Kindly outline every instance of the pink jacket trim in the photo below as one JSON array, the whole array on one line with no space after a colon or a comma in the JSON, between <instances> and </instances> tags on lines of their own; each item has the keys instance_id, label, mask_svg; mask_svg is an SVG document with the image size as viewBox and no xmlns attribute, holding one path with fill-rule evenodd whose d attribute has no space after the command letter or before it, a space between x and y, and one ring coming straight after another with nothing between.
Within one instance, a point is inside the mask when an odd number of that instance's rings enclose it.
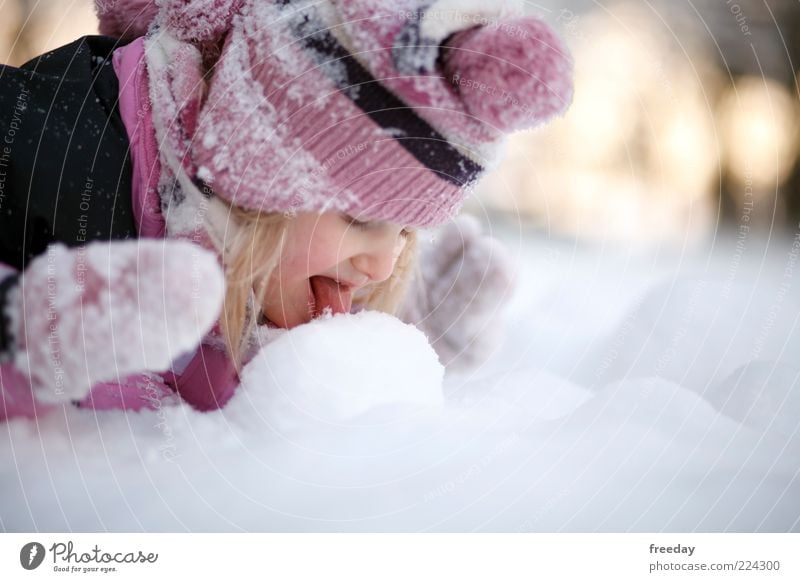
<instances>
[{"instance_id":1,"label":"pink jacket trim","mask_svg":"<svg viewBox=\"0 0 800 582\"><path fill-rule=\"evenodd\" d=\"M119 83L119 110L130 140L130 153L133 169L132 192L132 200L137 229L140 237L155 238L162 238L166 236L165 221L161 213L158 185L160 170L158 145L152 120L147 70L144 58L144 38L139 38L129 44L115 50L112 58L114 67Z\"/></svg>"}]
</instances>

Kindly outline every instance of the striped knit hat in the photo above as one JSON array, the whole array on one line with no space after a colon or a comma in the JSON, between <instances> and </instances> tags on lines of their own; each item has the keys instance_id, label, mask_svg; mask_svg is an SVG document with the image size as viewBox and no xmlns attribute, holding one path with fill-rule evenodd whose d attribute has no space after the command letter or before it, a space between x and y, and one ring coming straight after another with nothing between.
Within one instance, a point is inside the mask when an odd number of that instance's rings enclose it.
<instances>
[{"instance_id":1,"label":"striped knit hat","mask_svg":"<svg viewBox=\"0 0 800 582\"><path fill-rule=\"evenodd\" d=\"M161 79L151 74L152 91L168 90L173 107L169 124L184 148L182 158L193 173L219 196L238 206L266 212L337 211L370 220L386 220L405 225L422 227L442 224L457 212L469 187L498 160L505 137L513 131L534 127L565 110L572 98L572 62L567 50L552 30L538 19L523 16L517 4L446 0L436 2L368 0L157 0L158 10L149 1L128 1L128 10L141 13L140 21L118 12L101 20L101 32L136 35L144 22L156 19L149 32L162 49L161 57L148 55L148 67L163 71ZM203 81L203 59L210 69L207 89Z\"/></svg>"}]
</instances>

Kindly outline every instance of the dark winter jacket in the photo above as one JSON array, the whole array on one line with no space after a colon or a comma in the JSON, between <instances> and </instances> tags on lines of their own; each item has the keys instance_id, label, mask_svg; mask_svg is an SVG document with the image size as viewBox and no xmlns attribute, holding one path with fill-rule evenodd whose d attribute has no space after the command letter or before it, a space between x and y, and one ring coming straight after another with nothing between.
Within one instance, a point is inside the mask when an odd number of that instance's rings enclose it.
<instances>
[{"instance_id":1,"label":"dark winter jacket","mask_svg":"<svg viewBox=\"0 0 800 582\"><path fill-rule=\"evenodd\" d=\"M112 52L120 46L120 42L108 37L88 36L36 58L18 68L0 66L0 238L0 261L21 271L30 259L43 253L54 240L73 247L94 240L124 239L137 236L131 204L131 167L127 134L117 107L119 85L111 63Z\"/></svg>"}]
</instances>

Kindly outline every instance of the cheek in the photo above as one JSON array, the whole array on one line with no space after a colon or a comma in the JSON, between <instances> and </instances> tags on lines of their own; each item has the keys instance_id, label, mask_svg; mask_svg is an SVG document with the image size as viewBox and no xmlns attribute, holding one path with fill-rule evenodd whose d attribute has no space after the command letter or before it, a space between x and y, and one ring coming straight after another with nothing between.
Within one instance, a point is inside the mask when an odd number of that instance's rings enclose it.
<instances>
[{"instance_id":1,"label":"cheek","mask_svg":"<svg viewBox=\"0 0 800 582\"><path fill-rule=\"evenodd\" d=\"M355 237L357 233L343 224L341 218L331 215L316 216L308 215L301 215L289 227L280 263L270 279L270 286L283 289L284 293L304 288L307 284L307 279L313 275L328 271L348 259L355 250L359 239Z\"/></svg>"},{"instance_id":2,"label":"cheek","mask_svg":"<svg viewBox=\"0 0 800 582\"><path fill-rule=\"evenodd\" d=\"M344 260L346 256L341 237L325 236L316 232L311 238L305 238L301 241L289 241L280 263L279 276L280 281L287 283L296 282L306 279L315 274L329 270L336 265Z\"/></svg>"},{"instance_id":3,"label":"cheek","mask_svg":"<svg viewBox=\"0 0 800 582\"><path fill-rule=\"evenodd\" d=\"M295 280L307 276L310 269L310 264L313 260L314 248L314 240L313 233L304 222L297 222L289 229L277 271L280 275L280 280L285 281Z\"/></svg>"},{"instance_id":4,"label":"cheek","mask_svg":"<svg viewBox=\"0 0 800 582\"><path fill-rule=\"evenodd\" d=\"M332 224L328 221L322 223L307 242L304 254L304 262L312 274L327 270L348 259L353 250L354 232L343 228L337 223Z\"/></svg>"}]
</instances>

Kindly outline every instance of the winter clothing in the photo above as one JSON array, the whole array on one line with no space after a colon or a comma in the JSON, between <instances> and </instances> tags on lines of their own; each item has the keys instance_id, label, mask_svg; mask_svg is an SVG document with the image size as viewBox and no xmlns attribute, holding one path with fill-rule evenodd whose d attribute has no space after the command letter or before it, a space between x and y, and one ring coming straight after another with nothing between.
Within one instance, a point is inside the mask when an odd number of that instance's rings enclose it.
<instances>
[{"instance_id":1,"label":"winter clothing","mask_svg":"<svg viewBox=\"0 0 800 582\"><path fill-rule=\"evenodd\" d=\"M537 124L565 108L571 97L570 60L562 45L544 25L531 19L506 20L503 28L473 27L469 19L437 20L417 2L403 2L397 13L369 0L308 3L242 0L158 0L120 0L111 12L100 11L102 32L119 34L123 41L88 36L39 60L62 64L49 70L74 89L66 95L52 88L52 79L27 70L37 65L0 69L0 78L20 79L13 90L35 82L51 88L44 112L27 125L26 156L13 157L13 190L3 190L18 221L42 226L30 240L2 239L3 261L15 268L0 267L0 305L9 320L1 339L0 365L0 417L36 414L43 402L78 396L94 386L79 405L103 409L152 407L175 392L202 411L224 406L239 380L215 333L200 340L199 330L210 324L198 314L217 314L213 269L205 261L205 303L185 294L189 250L168 239L160 256L149 243L117 242L80 249L51 248L64 268L58 270L57 334L63 344L80 345L66 371L46 344L50 328L45 288L53 282L46 257L27 263L52 243L81 244L72 222L86 222L76 231L88 241L133 238L184 238L214 251L222 248L219 233L227 219L220 196L237 205L264 211L342 211L358 217L421 226L442 224L459 208L468 187L496 157L506 132ZM439 352L450 362L473 363L488 353L480 339L497 307L494 292L508 289L509 269L472 225L461 245L449 239L426 252L431 264L420 282L447 281L425 297L416 289L417 306L406 308L404 317L430 332ZM58 159L67 159L57 184L42 182L29 144L48 140L52 133ZM81 206L85 192L76 189L87 175L104 202L85 216L59 210L59 197ZM477 313L469 325L442 319L461 315L447 294L454 290ZM93 257L94 287L77 283L81 252ZM120 334L126 351L119 369L106 366L120 356L106 340ZM85 148L111 159L103 169L74 153ZM138 295L143 283L168 295L147 305ZM527 40L525 47L496 33L514 25ZM124 376L136 370L162 370L173 357L198 343L165 371ZM125 309L130 325L109 327L117 309ZM89 306L97 324L87 331L79 312ZM482 286L462 274L485 273L494 285ZM483 91L491 83L505 103L469 91ZM35 214L22 212L27 195L37 198ZM70 379L70 389L56 394L59 373ZM99 92L96 100L89 98L74 112L75 97ZM510 16L504 11L479 9L473 15ZM140 323L162 337L139 337ZM149 28L147 37L125 37ZM72 137L64 144L59 128ZM161 352L148 353L148 341ZM446 0L432 6L447 9Z\"/></svg>"},{"instance_id":2,"label":"winter clothing","mask_svg":"<svg viewBox=\"0 0 800 582\"><path fill-rule=\"evenodd\" d=\"M463 370L474 369L488 359L500 344L499 334L505 329L501 323L502 309L514 288L513 270L505 249L497 240L482 234L479 222L470 216L462 215L444 227L433 242L423 246L419 274L411 284L408 297L399 318L424 330L443 364L450 370Z\"/></svg>"},{"instance_id":3,"label":"winter clothing","mask_svg":"<svg viewBox=\"0 0 800 582\"><path fill-rule=\"evenodd\" d=\"M11 320L10 316L5 309L0 309L0 365L11 359L14 347L13 341L14 339L11 333ZM13 291L19 283L19 273L12 269L0 263L0 307L10 304L10 297Z\"/></svg>"},{"instance_id":4,"label":"winter clothing","mask_svg":"<svg viewBox=\"0 0 800 582\"><path fill-rule=\"evenodd\" d=\"M89 241L134 238L136 233L129 196L117 196L118 192L129 192L131 171L126 130L119 115L114 114L118 95L117 79L111 64L111 55L120 44L112 38L84 37L62 48L45 54L17 68L7 67L0 68L0 140L0 261L22 271L30 259L43 253L50 243L57 241L73 247Z\"/></svg>"},{"instance_id":5,"label":"winter clothing","mask_svg":"<svg viewBox=\"0 0 800 582\"><path fill-rule=\"evenodd\" d=\"M0 92L5 103L19 94L30 94L25 110L0 120L4 135L13 131L15 149L3 160L4 183L0 229L4 237L0 249L11 266L0 264L0 311L3 315L0 351L0 418L34 415L51 404L78 397L75 404L99 409L157 407L161 399L177 393L202 411L221 406L234 393L236 374L220 346L197 345L218 312L222 289L220 269L197 246L183 242L120 243L69 250L51 243L62 242L71 245L139 236L159 238L166 234L155 189L141 187L150 173L158 177L158 166L149 165L157 155L146 91L132 82L120 87L116 74L136 71L124 68L121 51L110 59L116 40L87 36L18 68L2 67L0 77L9 81ZM75 151L97 152L97 156L120 163L91 167L92 156L70 158L61 170L60 181L47 185L44 166L22 144L40 144L42 155L57 163ZM186 297L188 277L202 279L202 293ZM131 372L167 369L173 358L192 349L167 372L127 375ZM71 103L80 98L77 109L60 107L60 100ZM84 189L86 175L91 176L91 191ZM26 196L28 183L40 184ZM26 267L23 285L17 269ZM51 63L71 63L61 70ZM55 142L65 149L48 149ZM170 319L170 313L180 313L180 318ZM140 132L136 120L145 128Z\"/></svg>"},{"instance_id":6,"label":"winter clothing","mask_svg":"<svg viewBox=\"0 0 800 582\"><path fill-rule=\"evenodd\" d=\"M139 33L149 18L155 21L145 42L157 133L172 158L161 162L177 178L198 176L222 197L239 206L264 211L340 211L361 217L423 227L443 224L458 211L467 188L496 160L507 132L537 125L565 109L571 99L571 62L560 40L545 24L503 4L497 9L482 8L476 15L500 19L483 27L454 8L449 0L426 4L415 0L390 3L367 0L309 2L244 0L163 0L159 12L138 1L141 17L128 24L116 13L103 23L103 30L123 32L130 26ZM208 56L216 43L223 43L220 59ZM211 65L211 82L207 88L203 72Z\"/></svg>"}]
</instances>

